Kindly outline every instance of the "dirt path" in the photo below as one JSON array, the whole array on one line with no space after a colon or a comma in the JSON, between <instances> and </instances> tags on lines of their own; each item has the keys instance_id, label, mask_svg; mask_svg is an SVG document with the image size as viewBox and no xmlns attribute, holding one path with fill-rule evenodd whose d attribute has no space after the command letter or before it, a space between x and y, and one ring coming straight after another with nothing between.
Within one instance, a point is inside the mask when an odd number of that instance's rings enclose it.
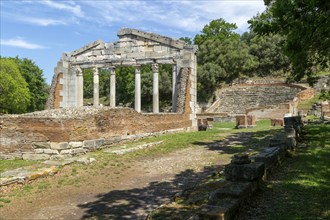
<instances>
[{"instance_id":1,"label":"dirt path","mask_svg":"<svg viewBox=\"0 0 330 220\"><path fill-rule=\"evenodd\" d=\"M59 174L49 178L37 180L31 184L33 191L29 193L22 192L21 196L17 195L11 202L0 209L0 219L78 219L141 219L145 218L149 211L165 202L170 201L174 194L186 187L196 184L199 180L217 170L218 167L229 162L229 157L221 157L221 151L216 150L201 146L193 146L186 149L176 151L160 157L134 159L120 166L107 166L96 169L92 168L87 165L83 168L75 173L70 166L64 167ZM73 173L75 178L70 182Z\"/></svg>"}]
</instances>

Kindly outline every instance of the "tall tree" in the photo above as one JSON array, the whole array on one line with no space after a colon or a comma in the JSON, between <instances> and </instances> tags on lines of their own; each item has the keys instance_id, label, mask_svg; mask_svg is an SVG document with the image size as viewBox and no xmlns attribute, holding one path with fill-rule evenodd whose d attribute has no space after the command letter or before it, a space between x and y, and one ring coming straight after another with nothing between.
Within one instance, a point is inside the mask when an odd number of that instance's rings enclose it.
<instances>
[{"instance_id":1,"label":"tall tree","mask_svg":"<svg viewBox=\"0 0 330 220\"><path fill-rule=\"evenodd\" d=\"M313 75L318 66L324 68L329 66L330 54L330 2L325 0L311 0L307 1L295 0L288 1L276 0L264 0L267 7L265 12L252 18L249 22L253 31L261 35L273 33L277 33L286 37L286 42L284 45L284 50L286 54L292 62L293 70L292 78L297 81L306 76L312 83Z\"/></svg>"},{"instance_id":2,"label":"tall tree","mask_svg":"<svg viewBox=\"0 0 330 220\"><path fill-rule=\"evenodd\" d=\"M201 34L197 34L194 39L194 44L199 45L203 43L207 40L215 40L217 39L222 41L223 40L230 38L234 38L238 39L239 38L239 34L238 34L233 31L237 28L236 24L226 22L224 19L220 18L221 19L212 20L209 24L205 25L201 32Z\"/></svg>"},{"instance_id":3,"label":"tall tree","mask_svg":"<svg viewBox=\"0 0 330 220\"><path fill-rule=\"evenodd\" d=\"M13 59L5 58L0 58L0 113L24 113L29 105L31 96L28 88L28 84L27 84L22 76L19 71L19 68L17 64Z\"/></svg>"},{"instance_id":4,"label":"tall tree","mask_svg":"<svg viewBox=\"0 0 330 220\"><path fill-rule=\"evenodd\" d=\"M43 72L32 60L25 58L20 58L16 57L15 60L17 62L21 74L24 78L28 86L31 96L31 98L29 106L28 106L26 111L31 112L39 110L44 110L44 106L47 100L49 92L49 87L46 82L44 77L43 76Z\"/></svg>"},{"instance_id":5,"label":"tall tree","mask_svg":"<svg viewBox=\"0 0 330 220\"><path fill-rule=\"evenodd\" d=\"M283 76L288 73L291 69L289 60L287 56L283 53L282 48L283 43L284 45L285 39L281 36L272 34L267 36L259 36L257 35L249 39L248 38L250 54L256 57L258 63L254 71L254 75L261 77L266 76Z\"/></svg>"}]
</instances>

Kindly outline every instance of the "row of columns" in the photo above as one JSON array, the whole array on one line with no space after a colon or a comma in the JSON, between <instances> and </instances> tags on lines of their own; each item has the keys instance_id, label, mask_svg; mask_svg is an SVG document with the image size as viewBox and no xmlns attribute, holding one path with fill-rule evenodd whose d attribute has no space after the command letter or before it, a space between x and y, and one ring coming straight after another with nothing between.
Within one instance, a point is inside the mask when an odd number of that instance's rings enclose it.
<instances>
[{"instance_id":1,"label":"row of columns","mask_svg":"<svg viewBox=\"0 0 330 220\"><path fill-rule=\"evenodd\" d=\"M153 113L159 113L159 63L152 63L153 81ZM135 109L137 112L141 112L141 79L140 66L136 66L135 69ZM76 70L77 82L77 106L83 106L83 73L81 68L77 66ZM116 107L116 81L115 68L110 68L110 107ZM93 106L99 106L99 72L96 66L93 69L94 74L93 77ZM177 69L176 65L173 65L172 72L172 108L175 112L175 102L174 104L175 96L175 92L177 73Z\"/></svg>"}]
</instances>

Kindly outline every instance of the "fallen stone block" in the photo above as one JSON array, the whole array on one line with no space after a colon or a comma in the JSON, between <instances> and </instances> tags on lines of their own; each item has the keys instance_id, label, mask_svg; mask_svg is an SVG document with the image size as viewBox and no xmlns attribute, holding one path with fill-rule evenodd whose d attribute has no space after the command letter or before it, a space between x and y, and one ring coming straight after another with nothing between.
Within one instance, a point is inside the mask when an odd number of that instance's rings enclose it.
<instances>
[{"instance_id":1,"label":"fallen stone block","mask_svg":"<svg viewBox=\"0 0 330 220\"><path fill-rule=\"evenodd\" d=\"M236 127L234 128L246 128L248 127L247 116L245 115L236 115Z\"/></svg>"},{"instance_id":2,"label":"fallen stone block","mask_svg":"<svg viewBox=\"0 0 330 220\"><path fill-rule=\"evenodd\" d=\"M212 192L209 199L211 205L222 199L229 197L231 198L244 199L248 197L254 193L258 188L258 181L248 182L233 182L227 181L225 185L218 189Z\"/></svg>"},{"instance_id":3,"label":"fallen stone block","mask_svg":"<svg viewBox=\"0 0 330 220\"><path fill-rule=\"evenodd\" d=\"M265 169L271 169L277 165L279 163L280 159L280 148L278 147L271 147L266 149L254 156L253 157L254 161L256 162L260 162L265 164Z\"/></svg>"},{"instance_id":4,"label":"fallen stone block","mask_svg":"<svg viewBox=\"0 0 330 220\"><path fill-rule=\"evenodd\" d=\"M232 164L232 163L225 166L225 168L224 172L226 180L231 181L253 181L261 179L263 177L265 170L265 166L263 163L259 163L255 162L256 163L244 164L241 165L237 164Z\"/></svg>"}]
</instances>

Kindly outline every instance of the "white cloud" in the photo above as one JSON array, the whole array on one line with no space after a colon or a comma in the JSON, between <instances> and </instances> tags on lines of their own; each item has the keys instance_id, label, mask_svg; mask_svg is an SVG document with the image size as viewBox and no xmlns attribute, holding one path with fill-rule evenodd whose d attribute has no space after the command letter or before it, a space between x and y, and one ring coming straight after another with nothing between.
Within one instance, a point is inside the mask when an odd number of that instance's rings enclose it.
<instances>
[{"instance_id":1,"label":"white cloud","mask_svg":"<svg viewBox=\"0 0 330 220\"><path fill-rule=\"evenodd\" d=\"M41 26L59 25L67 25L67 21L61 20L52 19L48 18L41 18L27 17L23 16L25 17L18 17L14 18L22 22L36 25Z\"/></svg>"},{"instance_id":2,"label":"white cloud","mask_svg":"<svg viewBox=\"0 0 330 220\"><path fill-rule=\"evenodd\" d=\"M15 47L26 49L32 49L30 50L41 49L46 49L47 47L41 45L28 42L21 38L17 38L15 39L0 39L0 45Z\"/></svg>"},{"instance_id":3,"label":"white cloud","mask_svg":"<svg viewBox=\"0 0 330 220\"><path fill-rule=\"evenodd\" d=\"M57 2L59 1L55 2L50 0L42 0L44 1L40 1L40 3L55 9L63 10L74 14L75 16L79 17L83 17L84 15L84 14L81 9L80 5L78 5L71 1L70 2L66 1L62 2L64 3Z\"/></svg>"},{"instance_id":4,"label":"white cloud","mask_svg":"<svg viewBox=\"0 0 330 220\"><path fill-rule=\"evenodd\" d=\"M105 26L112 26L114 23L129 26L132 24L139 26L157 26L162 29L178 29L184 32L196 33L200 31L204 25L209 23L212 20L222 18L231 23L236 23L238 27L238 32L246 31L248 26L247 21L258 12L264 11L265 7L262 0L256 1L251 0L239 1L206 0L182 1L163 1L160 0L156 1L82 1L80 6L88 8L88 20L93 21Z\"/></svg>"}]
</instances>

